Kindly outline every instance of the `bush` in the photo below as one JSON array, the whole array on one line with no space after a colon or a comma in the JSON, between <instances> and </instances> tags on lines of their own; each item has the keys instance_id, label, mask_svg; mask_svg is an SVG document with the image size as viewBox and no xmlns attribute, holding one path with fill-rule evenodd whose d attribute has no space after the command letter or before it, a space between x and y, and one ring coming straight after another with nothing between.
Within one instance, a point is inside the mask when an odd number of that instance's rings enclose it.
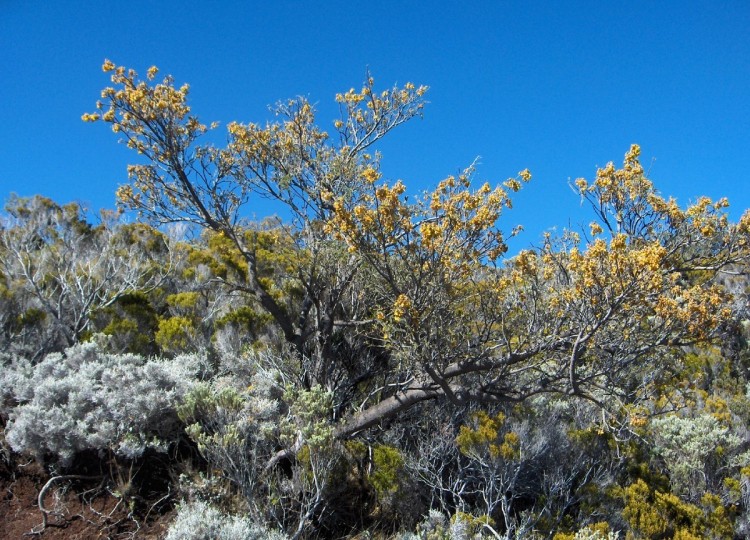
<instances>
[{"instance_id":1,"label":"bush","mask_svg":"<svg viewBox=\"0 0 750 540\"><path fill-rule=\"evenodd\" d=\"M28 386L27 380L33 375L33 365L29 360L16 354L0 353L0 416L6 416L14 403L19 399L25 399L18 395L18 391L22 388L27 390Z\"/></svg>"},{"instance_id":2,"label":"bush","mask_svg":"<svg viewBox=\"0 0 750 540\"><path fill-rule=\"evenodd\" d=\"M727 473L726 458L737 454L742 447L742 440L713 416L707 412L691 417L680 417L672 414L651 420L651 425L656 443L656 452L662 456L669 473L673 491L679 495L688 497L694 503L708 490L715 489L723 476Z\"/></svg>"},{"instance_id":3,"label":"bush","mask_svg":"<svg viewBox=\"0 0 750 540\"><path fill-rule=\"evenodd\" d=\"M86 450L102 451L109 450L120 456L131 459L140 456L148 448L163 450L180 436L181 426L174 405L192 386L205 361L196 355L184 355L171 360L144 357L132 354L103 354L93 342L70 347L64 354L52 353L33 368L21 360L6 363L3 394L13 394L19 405L9 413L10 420L7 430L7 440L15 451L30 451L40 457L51 454L64 466L68 466L76 453Z\"/></svg>"},{"instance_id":4,"label":"bush","mask_svg":"<svg viewBox=\"0 0 750 540\"><path fill-rule=\"evenodd\" d=\"M155 339L156 343L164 353L174 354L189 350L197 344L197 331L192 321L185 317L178 316L160 320L158 324L158 329L155 335Z\"/></svg>"},{"instance_id":5,"label":"bush","mask_svg":"<svg viewBox=\"0 0 750 540\"><path fill-rule=\"evenodd\" d=\"M428 514L419 525L416 533L408 533L400 535L399 540L468 540L472 538L483 538L481 530L487 521L481 518L477 518L468 514L457 513L450 520L443 514L436 510L430 510Z\"/></svg>"},{"instance_id":6,"label":"bush","mask_svg":"<svg viewBox=\"0 0 750 540\"><path fill-rule=\"evenodd\" d=\"M286 537L277 532L269 530L254 523L246 517L233 516L225 514L205 502L197 501L179 506L176 519L170 526L165 540L282 540Z\"/></svg>"}]
</instances>

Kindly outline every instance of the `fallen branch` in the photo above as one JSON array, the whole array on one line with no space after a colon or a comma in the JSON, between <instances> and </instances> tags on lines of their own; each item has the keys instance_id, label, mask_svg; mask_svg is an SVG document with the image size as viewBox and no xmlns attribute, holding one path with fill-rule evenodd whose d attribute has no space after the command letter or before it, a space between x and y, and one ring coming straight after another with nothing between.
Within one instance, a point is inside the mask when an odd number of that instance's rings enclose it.
<instances>
[{"instance_id":1,"label":"fallen branch","mask_svg":"<svg viewBox=\"0 0 750 540\"><path fill-rule=\"evenodd\" d=\"M59 476L54 476L47 481L38 494L38 507L42 514L42 522L41 527L37 530L33 529L24 535L31 536L40 535L46 528L48 524L48 514L55 514L55 512L48 510L44 507L44 498L46 493L55 482L66 480L71 480L78 479L82 480L93 479L99 479L103 477L99 476L73 475L61 475Z\"/></svg>"}]
</instances>

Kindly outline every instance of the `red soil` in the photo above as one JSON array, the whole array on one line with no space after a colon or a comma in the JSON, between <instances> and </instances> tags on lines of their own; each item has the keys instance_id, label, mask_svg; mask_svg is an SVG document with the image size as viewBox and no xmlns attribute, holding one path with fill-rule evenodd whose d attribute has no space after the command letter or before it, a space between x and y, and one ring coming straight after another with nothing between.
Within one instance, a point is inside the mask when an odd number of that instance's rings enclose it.
<instances>
[{"instance_id":1,"label":"red soil","mask_svg":"<svg viewBox=\"0 0 750 540\"><path fill-rule=\"evenodd\" d=\"M171 512L164 514L158 512L156 505L150 513L148 505L143 505L146 511L137 516L131 515L128 508L128 500L114 496L101 486L101 482L95 479L83 480L62 480L54 482L45 493L43 504L49 512L46 527L42 527L43 515L38 506L38 494L50 478L42 468L32 462L25 466L16 464L12 468L0 458L0 538L10 540L30 538L39 538L45 540L133 539L156 540L164 537L169 523L173 517Z\"/></svg>"}]
</instances>

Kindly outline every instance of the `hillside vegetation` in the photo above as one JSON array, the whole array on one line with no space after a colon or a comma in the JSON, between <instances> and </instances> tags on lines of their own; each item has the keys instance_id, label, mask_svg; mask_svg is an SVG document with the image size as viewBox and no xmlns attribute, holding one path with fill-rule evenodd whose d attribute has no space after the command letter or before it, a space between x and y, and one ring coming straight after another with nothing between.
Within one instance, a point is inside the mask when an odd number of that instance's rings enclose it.
<instances>
[{"instance_id":1,"label":"hillside vegetation","mask_svg":"<svg viewBox=\"0 0 750 540\"><path fill-rule=\"evenodd\" d=\"M398 126L422 114L426 88L411 84L378 91L373 80L335 97L341 111L329 134L316 123L314 107L302 97L278 104L273 124L228 124L226 146L216 148L188 104L189 89L149 68L146 78L106 60L112 83L85 121L105 122L136 155L117 194L121 207L140 219L128 223L119 212L104 212L94 223L77 203L63 204L41 197L8 199L0 224L0 386L3 459L9 472L31 457L55 478L39 499L77 479L93 478L123 505L133 523L145 523L174 508L167 539L334 538L464 539L474 538L641 539L745 538L750 535L750 279L750 211L733 224L726 215L727 201L701 198L686 208L661 195L645 175L638 145L630 147L620 168L611 163L574 187L593 214L588 228L544 236L541 246L508 256L506 240L517 231L502 231L497 223L531 175L526 169L499 185L476 184L474 167L444 179L429 193L408 193L405 184L382 179L376 143ZM250 221L255 207L270 199L283 209L282 216Z\"/></svg>"}]
</instances>

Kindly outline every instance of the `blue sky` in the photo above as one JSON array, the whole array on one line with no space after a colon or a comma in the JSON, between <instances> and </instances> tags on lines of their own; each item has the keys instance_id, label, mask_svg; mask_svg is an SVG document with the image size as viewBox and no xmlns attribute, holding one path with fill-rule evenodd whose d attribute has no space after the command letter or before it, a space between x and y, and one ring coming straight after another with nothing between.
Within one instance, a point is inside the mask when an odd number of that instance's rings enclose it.
<instances>
[{"instance_id":1,"label":"blue sky","mask_svg":"<svg viewBox=\"0 0 750 540\"><path fill-rule=\"evenodd\" d=\"M393 179L402 178L411 192L427 189L479 158L478 181L500 182L528 166L534 177L501 224L507 231L520 222L527 229L516 245L537 244L542 231L589 222L568 182L573 178L594 176L596 167L620 161L631 143L640 143L650 176L664 194L675 196L683 204L701 195L729 197L734 220L750 205L748 162L750 151L750 5L746 0L719 2L676 1L660 2L525 2L292 1L202 2L192 1L66 2L0 0L0 150L0 200L15 192L23 196L41 193L61 202L79 200L93 209L114 206L114 190L126 180L125 166L134 157L104 125L81 123L80 114L91 111L108 78L100 69L104 57L144 72L152 63L174 75L177 83L190 82L193 110L205 121L264 121L271 118L266 106L280 99L304 94L318 105L322 125L330 126L335 110L333 94L360 85L368 68L381 86L410 81L431 86L425 116L396 131L382 146L384 174ZM259 217L271 211L260 203L249 210Z\"/></svg>"}]
</instances>

